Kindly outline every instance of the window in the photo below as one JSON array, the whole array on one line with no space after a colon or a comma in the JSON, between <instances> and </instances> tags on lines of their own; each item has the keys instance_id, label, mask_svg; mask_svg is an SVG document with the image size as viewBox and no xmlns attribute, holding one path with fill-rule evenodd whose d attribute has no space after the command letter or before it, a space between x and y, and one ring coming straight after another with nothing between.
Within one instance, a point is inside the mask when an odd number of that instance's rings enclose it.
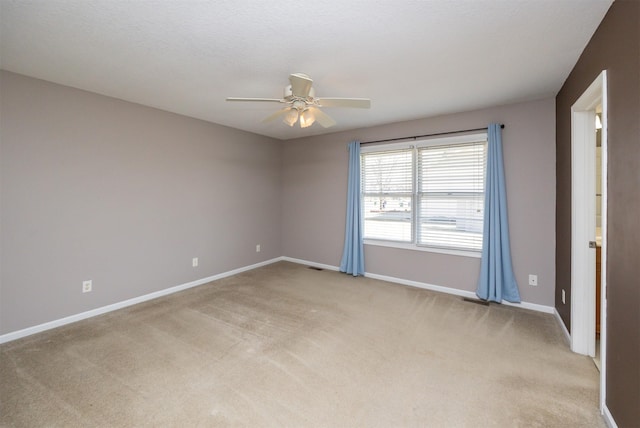
<instances>
[{"instance_id":1,"label":"window","mask_svg":"<svg viewBox=\"0 0 640 428\"><path fill-rule=\"evenodd\" d=\"M365 238L406 242L413 242L412 212L413 192L413 149L402 149L370 153L361 155L361 172L362 176L361 185L363 195L364 219L364 234Z\"/></svg>"},{"instance_id":2,"label":"window","mask_svg":"<svg viewBox=\"0 0 640 428\"><path fill-rule=\"evenodd\" d=\"M364 221L364 238L369 243L432 250L480 252L482 248L485 167L486 163L486 134L469 135L419 141L412 145L395 145L363 147L361 157L361 192Z\"/></svg>"}]
</instances>

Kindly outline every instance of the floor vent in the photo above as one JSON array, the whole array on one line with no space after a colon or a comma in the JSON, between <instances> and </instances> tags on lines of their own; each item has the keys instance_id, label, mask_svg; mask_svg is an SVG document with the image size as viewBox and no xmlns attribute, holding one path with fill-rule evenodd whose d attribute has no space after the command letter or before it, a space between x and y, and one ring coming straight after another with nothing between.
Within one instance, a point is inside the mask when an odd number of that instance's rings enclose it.
<instances>
[{"instance_id":1,"label":"floor vent","mask_svg":"<svg viewBox=\"0 0 640 428\"><path fill-rule=\"evenodd\" d=\"M322 271L325 269L313 266L310 266L307 268L318 271Z\"/></svg>"},{"instance_id":2,"label":"floor vent","mask_svg":"<svg viewBox=\"0 0 640 428\"><path fill-rule=\"evenodd\" d=\"M463 298L463 301L477 304L485 306L489 306L489 301L485 301L471 298L465 298L467 297Z\"/></svg>"}]
</instances>

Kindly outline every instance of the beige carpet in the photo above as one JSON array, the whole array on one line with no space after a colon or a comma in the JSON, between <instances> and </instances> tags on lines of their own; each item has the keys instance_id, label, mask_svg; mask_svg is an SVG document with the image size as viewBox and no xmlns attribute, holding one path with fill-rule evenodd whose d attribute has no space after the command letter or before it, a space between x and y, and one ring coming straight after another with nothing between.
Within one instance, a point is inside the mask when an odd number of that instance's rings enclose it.
<instances>
[{"instance_id":1,"label":"beige carpet","mask_svg":"<svg viewBox=\"0 0 640 428\"><path fill-rule=\"evenodd\" d=\"M462 298L328 271L316 271L297 264L281 262L169 296L0 346L0 425L12 427L227 427L605 427L597 409L599 376L591 359L571 353L553 316L499 305L485 306L464 302Z\"/></svg>"}]
</instances>

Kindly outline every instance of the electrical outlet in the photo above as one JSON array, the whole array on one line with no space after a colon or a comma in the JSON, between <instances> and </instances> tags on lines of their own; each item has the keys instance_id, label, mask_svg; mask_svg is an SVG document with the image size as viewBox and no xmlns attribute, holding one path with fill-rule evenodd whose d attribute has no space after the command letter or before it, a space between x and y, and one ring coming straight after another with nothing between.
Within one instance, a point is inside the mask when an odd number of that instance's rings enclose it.
<instances>
[{"instance_id":1,"label":"electrical outlet","mask_svg":"<svg viewBox=\"0 0 640 428\"><path fill-rule=\"evenodd\" d=\"M197 267L199 262L197 257L196 257L192 259L192 267Z\"/></svg>"},{"instance_id":2,"label":"electrical outlet","mask_svg":"<svg viewBox=\"0 0 640 428\"><path fill-rule=\"evenodd\" d=\"M565 291L566 290L562 289L562 303L565 304L566 304L566 298Z\"/></svg>"},{"instance_id":3,"label":"electrical outlet","mask_svg":"<svg viewBox=\"0 0 640 428\"><path fill-rule=\"evenodd\" d=\"M258 244L256 246L256 252L260 252L261 250L261 246L262 245Z\"/></svg>"},{"instance_id":4,"label":"electrical outlet","mask_svg":"<svg viewBox=\"0 0 640 428\"><path fill-rule=\"evenodd\" d=\"M531 274L529 274L529 278L528 282L530 286L537 286L538 284L538 279L537 275Z\"/></svg>"},{"instance_id":5,"label":"electrical outlet","mask_svg":"<svg viewBox=\"0 0 640 428\"><path fill-rule=\"evenodd\" d=\"M91 292L92 290L92 280L87 280L82 282L82 292L84 293Z\"/></svg>"}]
</instances>

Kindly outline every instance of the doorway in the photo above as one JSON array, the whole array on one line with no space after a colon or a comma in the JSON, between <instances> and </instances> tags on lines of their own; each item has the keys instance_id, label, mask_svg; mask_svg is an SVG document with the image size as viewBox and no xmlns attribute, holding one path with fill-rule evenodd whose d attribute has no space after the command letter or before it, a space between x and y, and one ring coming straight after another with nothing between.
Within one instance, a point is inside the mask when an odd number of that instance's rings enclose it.
<instances>
[{"instance_id":1,"label":"doorway","mask_svg":"<svg viewBox=\"0 0 640 428\"><path fill-rule=\"evenodd\" d=\"M599 353L601 363L600 378L600 410L604 410L606 369L606 306L607 190L607 119L606 72L604 70L579 98L572 107L572 126L571 130L572 148L572 188L571 301L571 348L574 352L594 357L596 356L596 280L596 254L600 243L600 268L598 272L601 288L599 295L600 311L600 330ZM602 127L599 132L600 146L599 166L601 171L600 193L597 189L596 146L597 148L596 117L600 119ZM601 206L600 219L600 229L597 231L597 203L599 198Z\"/></svg>"},{"instance_id":2,"label":"doorway","mask_svg":"<svg viewBox=\"0 0 640 428\"><path fill-rule=\"evenodd\" d=\"M596 287L595 295L596 301L595 309L596 311L596 338L594 362L599 371L601 370L600 340L601 326L601 308L602 304L601 300L602 288L602 273L601 269L602 265L601 259L602 241L602 168L603 164L602 159L602 148L601 144L602 140L602 106L600 103L596 108L595 130L596 134L596 157L595 161L596 173L596 185L595 183L596 192L595 196L596 200L596 267L595 271L596 275L595 279Z\"/></svg>"}]
</instances>

